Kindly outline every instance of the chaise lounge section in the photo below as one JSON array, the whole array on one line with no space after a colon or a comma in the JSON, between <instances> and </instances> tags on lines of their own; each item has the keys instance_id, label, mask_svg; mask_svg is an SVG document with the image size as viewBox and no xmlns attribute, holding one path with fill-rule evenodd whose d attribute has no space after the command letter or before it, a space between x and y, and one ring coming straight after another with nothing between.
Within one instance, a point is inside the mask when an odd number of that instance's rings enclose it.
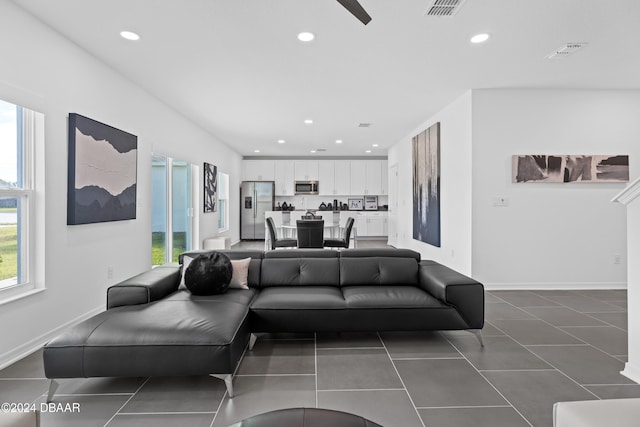
<instances>
[{"instance_id":1,"label":"chaise lounge section","mask_svg":"<svg viewBox=\"0 0 640 427\"><path fill-rule=\"evenodd\" d=\"M181 265L167 265L150 270L109 288L107 294L107 310L71 328L45 345L43 354L46 377L52 379L48 400L52 399L59 378L211 375L225 380L229 396L233 396L232 377L247 347L252 348L258 333L439 330L468 330L476 334L482 345L481 330L484 324L484 291L483 284L433 261L421 261L419 252L403 249L349 249L341 251L299 249L272 251L221 251L234 260L251 258L248 270L248 289L230 289L222 294L200 297L180 288ZM206 251L196 251L183 254L193 257Z\"/></svg>"}]
</instances>

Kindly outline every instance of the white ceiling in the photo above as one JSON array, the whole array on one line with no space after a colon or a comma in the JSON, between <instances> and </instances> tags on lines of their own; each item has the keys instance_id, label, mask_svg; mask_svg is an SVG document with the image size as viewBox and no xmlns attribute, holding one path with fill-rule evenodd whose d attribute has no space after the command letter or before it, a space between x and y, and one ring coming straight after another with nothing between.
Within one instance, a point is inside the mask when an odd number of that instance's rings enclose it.
<instances>
[{"instance_id":1,"label":"white ceiling","mask_svg":"<svg viewBox=\"0 0 640 427\"><path fill-rule=\"evenodd\" d=\"M291 156L310 155L310 149L326 148L326 156L361 156L366 149L373 149L371 155L386 155L387 148L406 136L427 119L470 88L565 88L640 89L640 0L468 0L454 17L425 17L430 0L359 0L373 19L366 27L334 0L12 0L20 6L246 156ZM544 57L567 42L589 42L588 46L569 58L551 61ZM493 37L483 45L472 45L468 38L479 32L489 32ZM143 38L135 43L122 39L118 33L124 29L138 32ZM316 33L316 40L305 45L295 38L301 30ZM371 123L371 128L358 128L361 122ZM308 117L315 121L311 126L302 123ZM341 146L334 143L336 139L345 140ZM280 146L277 139L287 140Z\"/></svg>"}]
</instances>

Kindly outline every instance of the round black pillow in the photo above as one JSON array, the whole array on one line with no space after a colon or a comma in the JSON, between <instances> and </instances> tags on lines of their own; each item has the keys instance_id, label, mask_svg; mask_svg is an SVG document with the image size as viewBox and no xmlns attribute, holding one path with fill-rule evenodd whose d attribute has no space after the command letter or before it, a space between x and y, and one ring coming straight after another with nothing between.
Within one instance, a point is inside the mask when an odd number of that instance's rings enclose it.
<instances>
[{"instance_id":1,"label":"round black pillow","mask_svg":"<svg viewBox=\"0 0 640 427\"><path fill-rule=\"evenodd\" d=\"M213 252L199 255L192 260L185 272L184 278L187 289L194 295L210 295L224 293L228 289L232 276L233 269L229 257L224 254L217 252Z\"/></svg>"}]
</instances>

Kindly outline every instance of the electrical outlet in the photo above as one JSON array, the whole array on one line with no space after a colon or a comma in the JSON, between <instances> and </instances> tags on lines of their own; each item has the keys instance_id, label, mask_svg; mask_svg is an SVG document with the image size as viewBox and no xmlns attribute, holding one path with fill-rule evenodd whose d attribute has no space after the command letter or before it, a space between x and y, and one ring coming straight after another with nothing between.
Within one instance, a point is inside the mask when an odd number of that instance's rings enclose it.
<instances>
[{"instance_id":1,"label":"electrical outlet","mask_svg":"<svg viewBox=\"0 0 640 427\"><path fill-rule=\"evenodd\" d=\"M621 255L619 254L614 254L613 257L613 263L617 265L617 264L621 264Z\"/></svg>"},{"instance_id":2,"label":"electrical outlet","mask_svg":"<svg viewBox=\"0 0 640 427\"><path fill-rule=\"evenodd\" d=\"M113 279L113 275L114 271L113 270L113 266L108 266L107 269L107 279Z\"/></svg>"}]
</instances>

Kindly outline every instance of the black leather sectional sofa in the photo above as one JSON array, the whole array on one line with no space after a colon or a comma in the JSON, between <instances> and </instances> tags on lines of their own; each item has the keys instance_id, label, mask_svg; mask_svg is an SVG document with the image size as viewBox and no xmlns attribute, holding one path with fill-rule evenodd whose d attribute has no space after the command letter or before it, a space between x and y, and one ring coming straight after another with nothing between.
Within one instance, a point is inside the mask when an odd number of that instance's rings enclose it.
<instances>
[{"instance_id":1,"label":"black leather sectional sofa","mask_svg":"<svg viewBox=\"0 0 640 427\"><path fill-rule=\"evenodd\" d=\"M469 330L475 333L482 344L481 330L484 323L484 290L482 284L433 261L420 261L420 254L409 249L384 249L310 250L244 251L223 251L232 259L251 258L248 274L249 289L230 289L224 294L197 297L186 290L180 290L181 266L169 265L152 269L109 288L107 294L107 310L74 326L45 345L43 354L46 377L52 379L49 394L49 401L55 392L58 378L99 377L129 377L211 375L225 380L229 394L233 397L232 376L247 346L252 348L258 333L279 332L409 331L414 330ZM193 256L202 252L182 254Z\"/></svg>"}]
</instances>

